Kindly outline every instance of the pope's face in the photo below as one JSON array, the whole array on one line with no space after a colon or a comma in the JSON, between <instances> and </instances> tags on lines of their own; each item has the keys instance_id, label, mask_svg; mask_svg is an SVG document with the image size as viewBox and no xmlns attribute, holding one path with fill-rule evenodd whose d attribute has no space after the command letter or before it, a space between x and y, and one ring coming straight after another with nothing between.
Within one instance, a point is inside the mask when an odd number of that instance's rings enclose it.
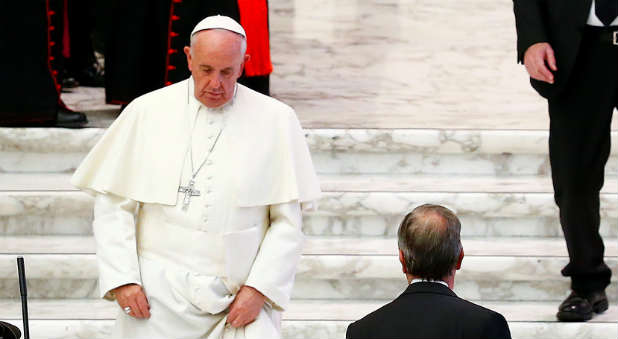
<instances>
[{"instance_id":1,"label":"pope's face","mask_svg":"<svg viewBox=\"0 0 618 339\"><path fill-rule=\"evenodd\" d=\"M229 101L233 96L236 82L242 73L244 62L248 59L248 55L241 55L242 36L227 30L203 30L195 35L192 47L185 47L184 51L187 57L188 67L192 74L194 81L194 95L201 103L210 108L220 107Z\"/></svg>"}]
</instances>

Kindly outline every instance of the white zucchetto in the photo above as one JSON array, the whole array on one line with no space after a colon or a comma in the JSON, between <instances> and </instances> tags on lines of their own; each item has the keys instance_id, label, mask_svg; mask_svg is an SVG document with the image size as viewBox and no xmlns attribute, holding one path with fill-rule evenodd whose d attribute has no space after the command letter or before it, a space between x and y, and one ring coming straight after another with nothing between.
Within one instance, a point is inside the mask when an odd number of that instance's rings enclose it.
<instances>
[{"instance_id":1,"label":"white zucchetto","mask_svg":"<svg viewBox=\"0 0 618 339\"><path fill-rule=\"evenodd\" d=\"M192 31L191 36L202 30L215 29L224 29L241 35L246 38L246 33L242 26L233 19L227 16L217 15L207 17L198 23Z\"/></svg>"}]
</instances>

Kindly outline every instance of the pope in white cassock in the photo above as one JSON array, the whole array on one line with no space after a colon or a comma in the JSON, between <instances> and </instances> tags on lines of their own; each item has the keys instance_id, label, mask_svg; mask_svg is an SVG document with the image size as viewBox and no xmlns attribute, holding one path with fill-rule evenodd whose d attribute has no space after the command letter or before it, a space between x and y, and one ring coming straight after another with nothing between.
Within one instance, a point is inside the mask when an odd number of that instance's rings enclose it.
<instances>
[{"instance_id":1,"label":"pope in white cassock","mask_svg":"<svg viewBox=\"0 0 618 339\"><path fill-rule=\"evenodd\" d=\"M126 108L80 165L71 180L74 185L96 196L93 223L100 274L99 283L102 297L118 302L119 310L113 336L124 338L275 338L280 336L280 315L289 303L296 268L302 250L301 205L314 201L321 193L300 125L292 108L272 98L262 95L236 83L247 59L245 33L240 25L229 17L213 16L202 20L191 33L191 47L184 47L192 78L137 98Z\"/></svg>"}]
</instances>

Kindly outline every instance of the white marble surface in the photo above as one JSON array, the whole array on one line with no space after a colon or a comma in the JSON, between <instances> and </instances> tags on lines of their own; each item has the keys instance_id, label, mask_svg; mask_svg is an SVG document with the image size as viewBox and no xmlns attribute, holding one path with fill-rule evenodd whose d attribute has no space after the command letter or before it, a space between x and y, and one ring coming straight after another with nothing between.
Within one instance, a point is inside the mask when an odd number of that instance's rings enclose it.
<instances>
[{"instance_id":1,"label":"white marble surface","mask_svg":"<svg viewBox=\"0 0 618 339\"><path fill-rule=\"evenodd\" d=\"M555 238L542 239L536 238L505 238L485 237L483 238L463 238L462 242L467 256L495 256L528 257L564 257L568 255L563 239ZM5 236L0 239L0 254L95 254L96 247L94 236ZM325 237L306 237L303 249L303 254L310 255L360 255L393 256L397 255L397 237L379 238ZM605 257L618 259L618 238L606 238Z\"/></svg>"},{"instance_id":2,"label":"white marble surface","mask_svg":"<svg viewBox=\"0 0 618 339\"><path fill-rule=\"evenodd\" d=\"M305 128L306 139L311 151L354 152L368 152L372 153L389 152L406 152L436 154L466 154L470 153L491 154L547 154L548 131L544 130L513 130L493 128L489 129L476 128L463 130L454 129L445 124L434 128L414 129L407 128L381 129L369 128L357 129ZM64 153L89 151L99 139L106 129L100 128L70 129L53 128L0 128L0 152L25 152L42 153L51 152ZM616 149L618 133L614 131L612 135L612 154L618 154Z\"/></svg>"},{"instance_id":3,"label":"white marble surface","mask_svg":"<svg viewBox=\"0 0 618 339\"><path fill-rule=\"evenodd\" d=\"M404 214L422 203L436 203L445 205L455 211L460 217L463 225L462 232L465 236L525 236L560 237L561 233L557 219L558 213L551 193L444 193L422 192L324 192L318 203L318 210L305 212L304 231L310 235L353 236L377 236L392 235ZM0 231L7 235L28 234L34 235L91 234L92 208L93 199L83 192L55 192L0 192ZM602 235L618 236L618 208L615 194L601 194Z\"/></svg>"},{"instance_id":4,"label":"white marble surface","mask_svg":"<svg viewBox=\"0 0 618 339\"><path fill-rule=\"evenodd\" d=\"M105 129L95 128L75 129L53 128L0 128L0 152L20 152L43 153L82 153L87 151L93 147L102 135Z\"/></svg>"},{"instance_id":5,"label":"white marble surface","mask_svg":"<svg viewBox=\"0 0 618 339\"><path fill-rule=\"evenodd\" d=\"M406 282L402 274L399 278L345 279L296 279L292 294L293 300L301 300L328 299L333 301L340 300L354 299L359 300L392 299L399 295L405 287ZM459 296L471 300L494 301L553 301L559 304L568 294L570 290L570 284L569 279L541 281L497 281L457 279L456 292ZM99 299L99 291L96 279L28 279L28 293L30 298L49 299ZM17 279L0 279L0 298L19 298L19 287ZM618 297L618 285L614 282L607 289L608 296L614 300Z\"/></svg>"},{"instance_id":6,"label":"white marble surface","mask_svg":"<svg viewBox=\"0 0 618 339\"><path fill-rule=\"evenodd\" d=\"M328 321L355 320L380 307L390 301L387 300L365 301L350 300L346 301L336 301L320 300L304 301L298 300L291 303L288 309L283 314L283 320L302 320L309 321L324 320ZM29 305L29 314L31 319L40 320L63 319L86 320L100 320L113 319L118 306L112 302L101 300L30 300ZM478 302L483 306L497 311L503 314L508 321L517 322L537 321L542 322L555 322L555 305L550 302ZM21 319L21 306L18 300L5 300L0 300L0 319ZM593 318L590 323L598 323L615 322L618 317L618 308L613 302L608 311Z\"/></svg>"},{"instance_id":7,"label":"white marble surface","mask_svg":"<svg viewBox=\"0 0 618 339\"><path fill-rule=\"evenodd\" d=\"M0 192L0 216L23 215L37 215L54 216L73 215L88 216L92 215L93 202L93 198L82 192L78 191L71 191L69 192Z\"/></svg>"},{"instance_id":8,"label":"white marble surface","mask_svg":"<svg viewBox=\"0 0 618 339\"><path fill-rule=\"evenodd\" d=\"M342 173L363 174L375 173L402 174L464 174L505 176L518 175L548 175L550 171L547 153L547 131L472 130L408 129L391 130L363 129L359 130L341 129L306 129L306 135L316 169L319 173L332 174ZM93 128L78 130L54 129L18 129L0 128L0 173L25 172L72 172L100 137L104 130ZM618 157L613 155L605 168L608 175L618 175ZM612 154L618 153L618 136L614 132Z\"/></svg>"},{"instance_id":9,"label":"white marble surface","mask_svg":"<svg viewBox=\"0 0 618 339\"><path fill-rule=\"evenodd\" d=\"M549 176L551 172L547 155L507 154L448 154L444 155L434 154L408 153L359 153L337 152L314 152L312 156L316 172L324 174L383 174L406 175L414 174L419 175L425 174L430 175L458 175L465 174L469 175L526 176L536 175ZM606 167L606 175L618 175L618 157L612 156Z\"/></svg>"},{"instance_id":10,"label":"white marble surface","mask_svg":"<svg viewBox=\"0 0 618 339\"><path fill-rule=\"evenodd\" d=\"M509 257L491 256L481 257L470 256L465 258L462 268L458 273L459 279L495 281L526 281L561 280L560 270L567 264L569 258L543 257ZM375 278L388 279L399 278L401 267L396 256L345 256L329 255L311 256L307 255L302 257L298 267L297 278L302 279L371 279ZM613 272L618 272L618 260L611 258L606 258L606 263L611 267Z\"/></svg>"},{"instance_id":11,"label":"white marble surface","mask_svg":"<svg viewBox=\"0 0 618 339\"><path fill-rule=\"evenodd\" d=\"M543 176L510 176L506 177L465 175L392 175L319 175L322 192L423 192L478 193L553 193L552 178ZM601 192L609 194L618 193L618 178L608 176L605 180L605 184Z\"/></svg>"},{"instance_id":12,"label":"white marble surface","mask_svg":"<svg viewBox=\"0 0 618 339\"><path fill-rule=\"evenodd\" d=\"M608 322L570 323L540 322L508 322L513 339L544 338L585 339L615 339L615 334L618 329L618 325ZM110 338L113 320L35 320L30 323L30 332L33 337L55 339L83 338L96 339ZM287 339L344 338L346 329L350 321L306 321L284 320L282 324L282 338ZM22 328L20 323L13 320L12 322Z\"/></svg>"},{"instance_id":13,"label":"white marble surface","mask_svg":"<svg viewBox=\"0 0 618 339\"><path fill-rule=\"evenodd\" d=\"M60 279L32 279L28 278L27 285L29 299L100 299L100 293L97 280L93 278L85 279ZM5 298L20 298L19 282L15 276L10 279L0 279L0 299Z\"/></svg>"},{"instance_id":14,"label":"white marble surface","mask_svg":"<svg viewBox=\"0 0 618 339\"><path fill-rule=\"evenodd\" d=\"M561 280L560 269L568 262L568 258L562 257L539 257L531 256L519 257L497 256L466 256L463 267L457 274L462 279L505 281L524 281ZM400 265L396 256L349 255L340 255L326 254L324 255L303 255L298 265L297 278L302 279L392 279L401 278ZM25 254L25 258L28 275L30 279L94 279L98 277L96 259L93 254ZM17 277L15 260L17 255L3 253L0 257L0 277ZM606 261L615 273L618 272L618 259L614 257L607 257Z\"/></svg>"},{"instance_id":15,"label":"white marble surface","mask_svg":"<svg viewBox=\"0 0 618 339\"><path fill-rule=\"evenodd\" d=\"M58 320L34 320L29 322L29 331L32 338L61 339L73 339L77 338L90 339L99 339L110 338L114 321L112 320L79 320L62 319ZM23 332L23 326L20 319L19 321L6 319L0 319L0 320L7 321L19 327Z\"/></svg>"},{"instance_id":16,"label":"white marble surface","mask_svg":"<svg viewBox=\"0 0 618 339\"><path fill-rule=\"evenodd\" d=\"M305 234L313 236L351 236L376 237L391 236L395 234L399 224L403 218L404 214L384 214L380 215L363 213L359 215L349 214L340 216L336 215L323 215L309 214L304 216L303 229ZM462 222L462 236L467 237L482 237L486 236L501 237L562 237L562 232L556 216L535 217L531 216L519 216L495 217L479 215L459 215ZM82 216L13 215L15 216L0 216L0 233L7 235L92 235L91 216ZM605 237L618 237L618 226L615 219L602 219L600 233Z\"/></svg>"},{"instance_id":17,"label":"white marble surface","mask_svg":"<svg viewBox=\"0 0 618 339\"><path fill-rule=\"evenodd\" d=\"M382 174L345 175L339 174L318 174L321 188L323 192L444 192L477 193L553 193L551 178L546 176L502 176L461 174L457 175L439 174L428 175L422 174L392 174L388 175ZM71 174L61 173L46 173L38 174L16 173L5 174L1 176L0 187L0 192L28 192L32 194L52 192L65 193L79 191L70 182ZM607 175L601 193L618 193L618 178Z\"/></svg>"},{"instance_id":18,"label":"white marble surface","mask_svg":"<svg viewBox=\"0 0 618 339\"><path fill-rule=\"evenodd\" d=\"M557 216L557 209L554 205L552 193L449 193L415 192L396 193L392 192L369 192L365 193L353 192L326 192L319 201L319 209L311 214L327 216L397 215L404 213L423 203L434 203L444 205L451 209L458 215L467 215L489 217L511 217L534 216ZM602 217L617 218L618 214L617 198L615 194L601 194L602 206Z\"/></svg>"},{"instance_id":19,"label":"white marble surface","mask_svg":"<svg viewBox=\"0 0 618 339\"><path fill-rule=\"evenodd\" d=\"M428 128L450 126L455 128L547 129L546 103L531 89L524 68L516 63L516 39L511 0L453 0L438 2L427 0L410 1L390 0L323 0L317 1L281 0L270 2L271 51L274 64L271 87L274 95L296 108L305 125L335 127L395 127Z\"/></svg>"},{"instance_id":20,"label":"white marble surface","mask_svg":"<svg viewBox=\"0 0 618 339\"><path fill-rule=\"evenodd\" d=\"M546 338L583 339L615 339L615 334L618 329L618 325L607 322L573 323L539 322L508 322L513 339ZM83 338L96 339L110 338L113 320L35 320L30 323L30 332L33 337L55 339ZM305 321L283 320L282 325L282 338L287 339L315 339L344 338L346 329L350 321ZM11 321L21 329L21 322Z\"/></svg>"},{"instance_id":21,"label":"white marble surface","mask_svg":"<svg viewBox=\"0 0 618 339\"><path fill-rule=\"evenodd\" d=\"M456 281L455 291L460 297L472 300L493 301L554 301L559 303L567 297L570 292L570 283L569 279L541 281L498 281L458 279ZM359 300L382 299L392 299L402 293L407 283L402 273L399 278L383 279L356 279L352 280L320 279L297 279L294 286L292 299L325 299L338 300L355 299ZM608 297L615 301L618 296L618 285L614 282L606 290Z\"/></svg>"},{"instance_id":22,"label":"white marble surface","mask_svg":"<svg viewBox=\"0 0 618 339\"><path fill-rule=\"evenodd\" d=\"M510 236L515 237L562 237L562 232L556 212L556 216L534 217L530 216L510 217L496 217L468 215L459 215L462 225L462 237L481 237L485 236L504 237ZM319 236L357 236L372 237L391 236L396 234L399 224L405 215L401 213L396 215L349 215L339 216L310 215L304 217L303 230L306 235ZM601 221L600 234L605 237L618 237L618 226L614 218L606 218ZM37 228L26 228L32 234L38 234Z\"/></svg>"},{"instance_id":23,"label":"white marble surface","mask_svg":"<svg viewBox=\"0 0 618 339\"><path fill-rule=\"evenodd\" d=\"M547 154L549 133L545 130L532 130L484 129L478 128L462 130L453 129L448 125L431 129L411 129L407 128L389 129L375 129L371 128L355 129L305 129L306 139L312 151L357 152L406 152L436 154L467 154L471 153L492 154ZM615 148L618 144L618 132L612 132L612 154L618 154Z\"/></svg>"}]
</instances>

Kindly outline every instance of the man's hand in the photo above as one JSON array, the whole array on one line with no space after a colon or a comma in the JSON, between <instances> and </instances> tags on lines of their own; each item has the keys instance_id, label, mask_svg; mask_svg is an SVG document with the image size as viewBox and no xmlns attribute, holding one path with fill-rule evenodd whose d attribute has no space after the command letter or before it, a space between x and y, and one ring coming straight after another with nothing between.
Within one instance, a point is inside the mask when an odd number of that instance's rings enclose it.
<instances>
[{"instance_id":1,"label":"man's hand","mask_svg":"<svg viewBox=\"0 0 618 339\"><path fill-rule=\"evenodd\" d=\"M550 44L545 42L544 42L534 44L527 49L524 55L524 63L528 73L534 79L547 82L553 85L554 81L554 77L550 70L546 67L546 61L552 71L556 71L557 69L554 52Z\"/></svg>"},{"instance_id":2,"label":"man's hand","mask_svg":"<svg viewBox=\"0 0 618 339\"><path fill-rule=\"evenodd\" d=\"M252 287L244 285L240 289L230 307L230 311L228 315L227 321L231 326L236 328L243 327L255 320L264 304L266 297L256 289Z\"/></svg>"},{"instance_id":3,"label":"man's hand","mask_svg":"<svg viewBox=\"0 0 618 339\"><path fill-rule=\"evenodd\" d=\"M145 294L143 291L142 287L136 284L128 284L116 288L110 292L115 294L117 302L121 308L130 307L131 311L129 315L136 318L150 318L149 305Z\"/></svg>"}]
</instances>

